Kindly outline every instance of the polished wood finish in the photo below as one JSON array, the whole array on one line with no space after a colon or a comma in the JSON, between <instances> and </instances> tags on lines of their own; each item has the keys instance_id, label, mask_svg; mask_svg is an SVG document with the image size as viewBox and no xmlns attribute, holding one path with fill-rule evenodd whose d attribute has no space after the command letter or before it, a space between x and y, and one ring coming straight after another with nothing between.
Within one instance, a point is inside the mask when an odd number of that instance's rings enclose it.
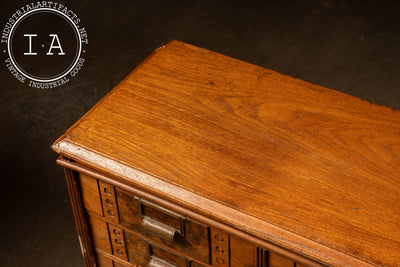
<instances>
[{"instance_id":1,"label":"polished wood finish","mask_svg":"<svg viewBox=\"0 0 400 267\"><path fill-rule=\"evenodd\" d=\"M79 179L82 197L83 204L85 208L101 216L103 216L103 210L100 196L98 186L98 181L95 179L83 174L80 174L80 178Z\"/></svg>"},{"instance_id":2,"label":"polished wood finish","mask_svg":"<svg viewBox=\"0 0 400 267\"><path fill-rule=\"evenodd\" d=\"M254 256L254 255L256 248L254 245L245 240L239 238L233 235L230 239L230 247L231 251L233 251L236 253L231 253L231 267L247 267L260 266L257 264L258 256L258 255Z\"/></svg>"},{"instance_id":3,"label":"polished wood finish","mask_svg":"<svg viewBox=\"0 0 400 267\"><path fill-rule=\"evenodd\" d=\"M99 254L96 254L96 261L98 266L103 267L115 267L112 260L103 255Z\"/></svg>"},{"instance_id":4,"label":"polished wood finish","mask_svg":"<svg viewBox=\"0 0 400 267\"><path fill-rule=\"evenodd\" d=\"M91 216L88 219L90 227L90 232L94 247L108 253L112 254L112 249L111 247L109 234L108 227L107 223L95 217Z\"/></svg>"},{"instance_id":5,"label":"polished wood finish","mask_svg":"<svg viewBox=\"0 0 400 267\"><path fill-rule=\"evenodd\" d=\"M129 259L132 264L139 266L144 266L147 264L148 260L149 253L148 248L149 250L148 245L144 240L143 238L130 232L126 232L126 240L128 252Z\"/></svg>"},{"instance_id":6,"label":"polished wood finish","mask_svg":"<svg viewBox=\"0 0 400 267\"><path fill-rule=\"evenodd\" d=\"M295 262L292 260L281 255L274 253L270 252L272 253L268 253L268 257L269 267L295 267Z\"/></svg>"},{"instance_id":7,"label":"polished wood finish","mask_svg":"<svg viewBox=\"0 0 400 267\"><path fill-rule=\"evenodd\" d=\"M113 267L139 267L128 262L124 261L117 257L111 254L110 254L98 249L96 249L96 253L99 255L101 255L106 258L111 260L113 265ZM95 266L104 267L101 265L99 265L99 261L98 263L97 261ZM108 263L109 262L105 263L108 264Z\"/></svg>"},{"instance_id":8,"label":"polished wood finish","mask_svg":"<svg viewBox=\"0 0 400 267\"><path fill-rule=\"evenodd\" d=\"M303 257L322 264L341 266L366 266L375 265L396 266L400 258L400 208L398 195L400 191L400 116L398 112L325 88L296 79L206 50L176 41L172 41L161 47L154 53L58 140L53 147L57 152L111 179L170 202L228 228L227 234L233 234L253 244L265 242L265 246L256 246L261 250L266 250L270 262L295 262ZM122 225L128 216L123 215L122 205L117 205ZM290 253L298 256L287 258ZM121 199L116 192L118 204Z\"/></svg>"}]
</instances>

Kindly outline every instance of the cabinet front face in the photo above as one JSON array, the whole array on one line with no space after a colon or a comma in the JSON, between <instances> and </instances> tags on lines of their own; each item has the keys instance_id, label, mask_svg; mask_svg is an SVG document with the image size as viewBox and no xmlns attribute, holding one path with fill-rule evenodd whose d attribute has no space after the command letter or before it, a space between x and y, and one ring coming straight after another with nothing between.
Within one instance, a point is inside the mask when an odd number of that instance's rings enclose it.
<instances>
[{"instance_id":1,"label":"cabinet front face","mask_svg":"<svg viewBox=\"0 0 400 267\"><path fill-rule=\"evenodd\" d=\"M150 266L154 267L161 266L218 266L222 267L237 266L257 267L290 266L304 266L288 258L254 245L245 240L241 239L222 230L191 219L182 214L177 213L161 205L142 198L111 184L78 172L78 176L83 205L86 215L91 241L93 246L97 266Z\"/></svg>"}]
</instances>

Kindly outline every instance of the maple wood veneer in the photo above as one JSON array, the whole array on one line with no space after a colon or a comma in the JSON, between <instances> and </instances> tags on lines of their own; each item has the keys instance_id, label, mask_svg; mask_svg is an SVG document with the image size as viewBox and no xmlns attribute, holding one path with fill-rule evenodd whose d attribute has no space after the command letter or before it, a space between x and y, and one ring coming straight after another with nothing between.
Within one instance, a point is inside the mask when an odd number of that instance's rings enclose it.
<instances>
[{"instance_id":1,"label":"maple wood veneer","mask_svg":"<svg viewBox=\"0 0 400 267\"><path fill-rule=\"evenodd\" d=\"M177 41L172 41L159 48L53 144L53 149L61 155L57 162L64 166L86 266L262 266L400 266L400 113L345 94L296 79L213 52Z\"/></svg>"}]
</instances>

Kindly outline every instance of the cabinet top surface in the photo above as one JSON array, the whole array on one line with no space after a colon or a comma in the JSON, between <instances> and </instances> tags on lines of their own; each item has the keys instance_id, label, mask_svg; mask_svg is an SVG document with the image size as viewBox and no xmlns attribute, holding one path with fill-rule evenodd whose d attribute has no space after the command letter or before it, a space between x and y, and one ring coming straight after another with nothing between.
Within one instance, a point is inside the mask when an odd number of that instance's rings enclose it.
<instances>
[{"instance_id":1,"label":"cabinet top surface","mask_svg":"<svg viewBox=\"0 0 400 267\"><path fill-rule=\"evenodd\" d=\"M99 157L145 173L190 192L318 243L370 263L395 267L400 261L400 113L389 108L372 104L354 97L293 78L213 52L176 41L171 41L158 49L58 140L53 147L57 152L98 168L112 168L102 163ZM135 177L129 177L125 168L115 167L112 172L135 183ZM247 230L262 231L262 227L250 223L242 226ZM217 217L222 213L217 206L206 208ZM76 151L64 148L63 143L72 145ZM188 203L190 199L181 199L182 203Z\"/></svg>"}]
</instances>

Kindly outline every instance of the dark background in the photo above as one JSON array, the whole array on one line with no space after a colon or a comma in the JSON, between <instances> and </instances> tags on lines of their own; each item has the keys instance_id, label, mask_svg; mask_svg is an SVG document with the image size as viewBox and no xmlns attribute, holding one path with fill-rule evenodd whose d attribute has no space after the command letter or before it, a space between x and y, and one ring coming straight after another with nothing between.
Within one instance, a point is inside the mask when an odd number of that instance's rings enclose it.
<instances>
[{"instance_id":1,"label":"dark background","mask_svg":"<svg viewBox=\"0 0 400 267\"><path fill-rule=\"evenodd\" d=\"M59 1L75 12L80 18L88 33L89 41L85 56L86 62L78 76L62 87L44 90L30 87L17 81L6 68L4 62L0 66L0 148L1 153L0 218L0 266L83 266L83 263L62 168L55 163L57 155L49 148L53 141L57 138L96 103L156 48L170 39L176 39L215 51L298 78L344 92L378 104L400 109L400 1L331 1L325 0L287 1L159 1ZM9 17L19 8L31 1L1 1L0 23L1 31Z\"/></svg>"}]
</instances>

